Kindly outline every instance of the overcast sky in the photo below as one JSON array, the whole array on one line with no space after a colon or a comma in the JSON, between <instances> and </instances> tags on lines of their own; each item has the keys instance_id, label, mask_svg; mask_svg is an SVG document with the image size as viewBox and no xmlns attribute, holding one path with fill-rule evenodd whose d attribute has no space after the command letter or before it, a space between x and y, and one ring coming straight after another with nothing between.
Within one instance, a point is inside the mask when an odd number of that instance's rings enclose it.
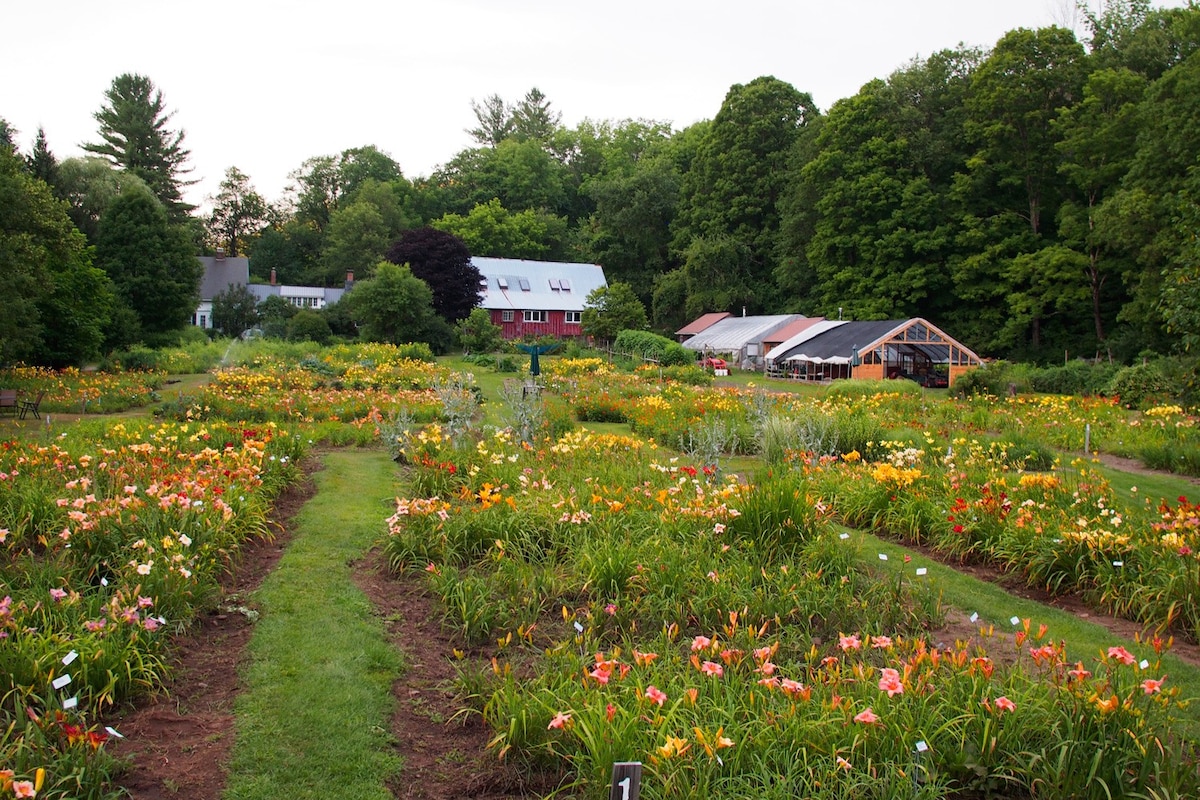
<instances>
[{"instance_id":1,"label":"overcast sky","mask_svg":"<svg viewBox=\"0 0 1200 800\"><path fill-rule=\"evenodd\" d=\"M912 59L963 43L990 48L1007 30L1073 22L1071 0L686 0L424 0L340 0L336 2L231 0L186 3L169 0L23 0L5 3L0 17L6 30L0 60L0 115L19 131L19 147L27 153L39 126L44 127L51 149L59 159L82 154L79 144L98 140L94 117L114 76L128 71L147 75L163 93L175 128L185 130L196 185L186 191L188 201L202 205L231 165L240 168L269 201L281 196L289 174L307 158L371 144L393 156L410 179L428 173L474 143L464 131L475 124L470 102L495 94L514 102L536 85L571 128L581 120L653 119L682 127L715 116L729 87L769 74L811 94L822 112L875 77L885 77ZM1185 0L1160 0L1155 6L1181 6Z\"/></svg>"}]
</instances>

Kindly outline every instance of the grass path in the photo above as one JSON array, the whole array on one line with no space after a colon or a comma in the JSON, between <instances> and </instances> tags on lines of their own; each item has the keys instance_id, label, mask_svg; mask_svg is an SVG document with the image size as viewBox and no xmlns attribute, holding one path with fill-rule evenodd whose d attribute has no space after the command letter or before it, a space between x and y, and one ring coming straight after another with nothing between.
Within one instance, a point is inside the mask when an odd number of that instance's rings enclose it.
<instances>
[{"instance_id":1,"label":"grass path","mask_svg":"<svg viewBox=\"0 0 1200 800\"><path fill-rule=\"evenodd\" d=\"M295 520L295 533L277 567L254 596L262 614L251 640L245 690L236 704L236 737L225 797L238 800L348 797L365 800L392 798L384 782L400 770L388 728L393 705L390 687L402 668L400 655L388 644L382 622L373 616L371 604L352 581L352 563L364 555L377 540L394 496L394 466L385 453L345 449L324 454L324 469L316 473L317 491Z\"/></svg>"}]
</instances>

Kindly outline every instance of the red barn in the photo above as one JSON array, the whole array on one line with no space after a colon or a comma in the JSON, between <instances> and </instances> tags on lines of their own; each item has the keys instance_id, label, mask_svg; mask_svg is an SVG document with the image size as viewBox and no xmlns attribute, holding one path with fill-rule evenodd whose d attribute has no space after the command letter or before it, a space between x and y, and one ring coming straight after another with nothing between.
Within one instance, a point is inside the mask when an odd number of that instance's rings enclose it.
<instances>
[{"instance_id":1,"label":"red barn","mask_svg":"<svg viewBox=\"0 0 1200 800\"><path fill-rule=\"evenodd\" d=\"M581 317L587 296L596 288L607 286L602 267L595 264L538 261L484 257L472 257L472 263L481 272L483 293L480 305L490 312L493 323L501 327L504 339L548 336L563 338L582 336Z\"/></svg>"}]
</instances>

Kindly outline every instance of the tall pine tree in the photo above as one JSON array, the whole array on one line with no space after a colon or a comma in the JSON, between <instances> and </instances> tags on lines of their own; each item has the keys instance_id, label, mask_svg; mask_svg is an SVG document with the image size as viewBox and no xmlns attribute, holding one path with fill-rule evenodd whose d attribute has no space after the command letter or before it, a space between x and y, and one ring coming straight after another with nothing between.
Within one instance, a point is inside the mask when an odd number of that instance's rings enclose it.
<instances>
[{"instance_id":1,"label":"tall pine tree","mask_svg":"<svg viewBox=\"0 0 1200 800\"><path fill-rule=\"evenodd\" d=\"M94 116L98 123L101 142L82 145L85 151L105 157L112 163L140 177L150 188L166 208L172 220L179 221L195 208L182 200L182 188L195 182L182 180L181 175L190 170L184 166L191 153L183 147L184 132L171 130L168 125L174 112L167 112L162 94L146 76L126 73L117 77L105 93L106 103Z\"/></svg>"}]
</instances>

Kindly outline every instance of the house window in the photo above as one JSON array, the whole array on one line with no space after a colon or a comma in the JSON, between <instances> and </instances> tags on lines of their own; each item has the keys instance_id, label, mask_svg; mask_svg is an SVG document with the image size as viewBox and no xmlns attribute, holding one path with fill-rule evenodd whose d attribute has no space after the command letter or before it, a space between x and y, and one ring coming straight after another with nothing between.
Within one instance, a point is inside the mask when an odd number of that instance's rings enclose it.
<instances>
[{"instance_id":1,"label":"house window","mask_svg":"<svg viewBox=\"0 0 1200 800\"><path fill-rule=\"evenodd\" d=\"M527 323L545 323L547 320L547 312L544 310L525 310L523 313L523 321Z\"/></svg>"},{"instance_id":2,"label":"house window","mask_svg":"<svg viewBox=\"0 0 1200 800\"><path fill-rule=\"evenodd\" d=\"M566 311L564 321L569 324L572 323L577 324L581 323L581 311Z\"/></svg>"},{"instance_id":3,"label":"house window","mask_svg":"<svg viewBox=\"0 0 1200 800\"><path fill-rule=\"evenodd\" d=\"M515 314L513 310L502 310L502 322L507 323L513 322Z\"/></svg>"},{"instance_id":4,"label":"house window","mask_svg":"<svg viewBox=\"0 0 1200 800\"><path fill-rule=\"evenodd\" d=\"M201 314L199 317L199 325L202 329L207 328L207 315Z\"/></svg>"}]
</instances>

